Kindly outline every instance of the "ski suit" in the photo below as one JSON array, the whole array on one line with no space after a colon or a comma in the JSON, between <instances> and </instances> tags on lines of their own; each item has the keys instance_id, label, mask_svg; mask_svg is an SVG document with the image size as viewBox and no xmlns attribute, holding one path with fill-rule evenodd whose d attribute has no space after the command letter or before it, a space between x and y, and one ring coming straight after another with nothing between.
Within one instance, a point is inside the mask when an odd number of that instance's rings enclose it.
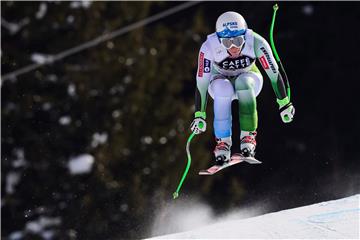
<instances>
[{"instance_id":1,"label":"ski suit","mask_svg":"<svg viewBox=\"0 0 360 240\"><path fill-rule=\"evenodd\" d=\"M263 84L263 78L255 63L257 58L269 77L279 105L286 105L289 101L286 91L284 82L269 45L265 39L250 29L247 29L245 36L245 43L242 49L240 56L236 58L231 58L225 47L220 42L215 32L207 36L207 40L203 43L199 52L198 61L198 67L196 76L197 84L195 99L195 108L196 112L201 112L205 114L208 94L214 99L214 120L213 125L216 138L222 138L231 136L232 132L232 123L231 104L232 100L237 99L239 104L239 113L240 129L244 131L256 131L258 124L256 98L261 91Z\"/></svg>"}]
</instances>

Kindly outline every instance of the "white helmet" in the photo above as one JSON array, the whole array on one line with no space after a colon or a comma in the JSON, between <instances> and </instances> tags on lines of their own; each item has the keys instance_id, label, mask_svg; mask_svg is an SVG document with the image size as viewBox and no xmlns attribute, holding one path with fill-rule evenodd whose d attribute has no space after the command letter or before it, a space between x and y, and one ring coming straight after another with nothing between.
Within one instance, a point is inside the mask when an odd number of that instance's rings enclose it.
<instances>
[{"instance_id":1,"label":"white helmet","mask_svg":"<svg viewBox=\"0 0 360 240\"><path fill-rule=\"evenodd\" d=\"M245 34L247 29L247 25L243 17L238 13L231 11L229 11L224 13L219 16L216 22L216 32L218 37L221 38L227 38L239 36Z\"/></svg>"}]
</instances>

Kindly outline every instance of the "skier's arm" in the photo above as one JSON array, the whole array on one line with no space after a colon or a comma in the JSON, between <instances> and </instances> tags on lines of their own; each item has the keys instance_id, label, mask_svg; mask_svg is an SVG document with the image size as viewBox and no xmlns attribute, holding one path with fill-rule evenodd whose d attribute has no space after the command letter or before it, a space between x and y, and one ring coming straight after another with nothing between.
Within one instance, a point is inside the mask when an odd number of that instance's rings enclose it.
<instances>
[{"instance_id":1,"label":"skier's arm","mask_svg":"<svg viewBox=\"0 0 360 240\"><path fill-rule=\"evenodd\" d=\"M210 82L212 58L211 53L208 49L206 42L202 45L202 46L199 52L198 59L198 67L196 77L196 81L195 104L195 117L202 116L205 120L206 116L206 108L208 96L208 87Z\"/></svg>"},{"instance_id":2,"label":"skier's arm","mask_svg":"<svg viewBox=\"0 0 360 240\"><path fill-rule=\"evenodd\" d=\"M210 80L211 74L211 70L212 58L211 53L208 48L206 42L200 48L198 59L198 67L196 75L196 80L195 103L195 114L194 119L191 125L191 130L197 134L205 132L206 128L206 108L208 96L208 88Z\"/></svg>"},{"instance_id":3,"label":"skier's arm","mask_svg":"<svg viewBox=\"0 0 360 240\"><path fill-rule=\"evenodd\" d=\"M284 80L285 74L284 76L279 72L279 68L277 62L276 62L270 47L266 40L258 34L254 33L254 42L255 54L264 69L269 77L271 81L272 87L275 93L279 107L281 117L283 122L287 123L292 121L295 113L295 109L288 96L285 87Z\"/></svg>"},{"instance_id":4,"label":"skier's arm","mask_svg":"<svg viewBox=\"0 0 360 240\"><path fill-rule=\"evenodd\" d=\"M254 42L255 54L270 79L270 80L278 102L280 106L284 106L290 102L290 101L287 95L284 82L283 77L279 71L278 65L274 57L269 44L263 37L258 34L254 33L254 38L255 36Z\"/></svg>"}]
</instances>

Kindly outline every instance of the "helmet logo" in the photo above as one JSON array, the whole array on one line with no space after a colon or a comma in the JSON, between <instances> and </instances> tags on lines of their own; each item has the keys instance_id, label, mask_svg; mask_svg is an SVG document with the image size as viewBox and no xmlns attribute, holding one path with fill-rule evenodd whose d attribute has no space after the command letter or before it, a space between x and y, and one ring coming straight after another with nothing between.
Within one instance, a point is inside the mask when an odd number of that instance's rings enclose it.
<instances>
[{"instance_id":1,"label":"helmet logo","mask_svg":"<svg viewBox=\"0 0 360 240\"><path fill-rule=\"evenodd\" d=\"M237 28L237 24L238 26L237 22L225 22L227 23L223 23L223 27Z\"/></svg>"}]
</instances>

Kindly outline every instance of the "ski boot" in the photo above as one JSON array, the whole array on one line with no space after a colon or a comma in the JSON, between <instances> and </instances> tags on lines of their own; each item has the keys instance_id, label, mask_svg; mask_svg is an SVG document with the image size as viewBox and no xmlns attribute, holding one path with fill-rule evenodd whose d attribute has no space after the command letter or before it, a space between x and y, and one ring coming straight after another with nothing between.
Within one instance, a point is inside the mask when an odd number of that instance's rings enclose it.
<instances>
[{"instance_id":1,"label":"ski boot","mask_svg":"<svg viewBox=\"0 0 360 240\"><path fill-rule=\"evenodd\" d=\"M256 142L255 138L257 134L257 132L255 131L251 132L245 131L241 131L240 139L240 146L241 154L245 157L254 157L255 155Z\"/></svg>"},{"instance_id":2,"label":"ski boot","mask_svg":"<svg viewBox=\"0 0 360 240\"><path fill-rule=\"evenodd\" d=\"M216 138L217 145L216 146L214 152L215 158L217 165L222 165L230 160L231 152L232 141L231 136L230 137L222 138Z\"/></svg>"}]
</instances>

